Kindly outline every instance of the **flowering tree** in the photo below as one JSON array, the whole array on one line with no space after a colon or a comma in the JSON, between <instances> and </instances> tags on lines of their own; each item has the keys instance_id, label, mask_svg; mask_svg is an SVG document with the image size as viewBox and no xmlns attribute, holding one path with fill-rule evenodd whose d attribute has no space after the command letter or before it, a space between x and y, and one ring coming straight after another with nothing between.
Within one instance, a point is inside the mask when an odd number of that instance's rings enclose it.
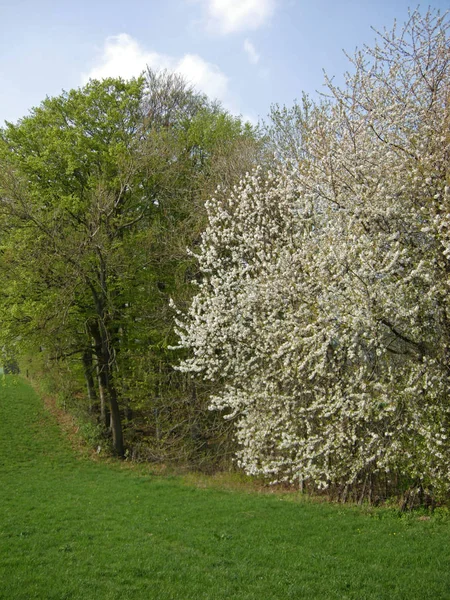
<instances>
[{"instance_id":1,"label":"flowering tree","mask_svg":"<svg viewBox=\"0 0 450 600\"><path fill-rule=\"evenodd\" d=\"M450 484L449 400L450 318L448 297L450 238L450 133L450 53L447 15L413 13L401 32L380 33L376 46L357 53L342 90L329 83L330 98L316 106L306 99L303 106L275 114L275 147L279 162L269 174L257 169L231 191L221 190L207 203L209 222L197 254L203 277L188 314L177 316L180 346L192 350L179 369L196 372L221 383L221 392L211 398L211 408L222 410L227 419L235 419L239 465L251 474L264 474L274 481L309 483L322 488L334 484L365 484L378 474L397 473L422 489L448 491ZM297 138L292 146L293 122L297 127Z\"/></svg>"}]
</instances>

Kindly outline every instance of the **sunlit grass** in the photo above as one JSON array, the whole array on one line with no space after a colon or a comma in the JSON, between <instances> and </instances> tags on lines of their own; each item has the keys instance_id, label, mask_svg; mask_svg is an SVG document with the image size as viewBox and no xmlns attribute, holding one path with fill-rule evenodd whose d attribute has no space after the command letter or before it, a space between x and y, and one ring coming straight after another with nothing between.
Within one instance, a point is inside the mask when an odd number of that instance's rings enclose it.
<instances>
[{"instance_id":1,"label":"sunlit grass","mask_svg":"<svg viewBox=\"0 0 450 600\"><path fill-rule=\"evenodd\" d=\"M356 508L292 501L283 496L249 493L211 486L202 487L194 477L188 485L179 478L146 474L145 470L124 468L119 464L105 464L76 456L50 414L44 411L41 401L26 384L9 376L0 388L0 598L9 599L189 599L369 599L450 599L450 523L445 519L420 520L415 516L400 517L391 511L374 511L368 514Z\"/></svg>"}]
</instances>

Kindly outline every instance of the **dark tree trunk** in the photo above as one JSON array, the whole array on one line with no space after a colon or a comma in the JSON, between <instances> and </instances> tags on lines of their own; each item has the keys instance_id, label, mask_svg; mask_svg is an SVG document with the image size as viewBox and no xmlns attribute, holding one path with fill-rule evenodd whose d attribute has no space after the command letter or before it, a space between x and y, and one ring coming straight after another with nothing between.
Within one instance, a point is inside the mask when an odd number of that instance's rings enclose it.
<instances>
[{"instance_id":1,"label":"dark tree trunk","mask_svg":"<svg viewBox=\"0 0 450 600\"><path fill-rule=\"evenodd\" d=\"M103 393L107 398L110 411L110 422L114 451L119 457L124 457L124 449L122 425L119 408L117 392L114 383L112 365L112 357L106 334L96 322L91 328L91 332L95 342L95 350L97 359L100 397ZM107 421L106 409L104 417Z\"/></svg>"}]
</instances>

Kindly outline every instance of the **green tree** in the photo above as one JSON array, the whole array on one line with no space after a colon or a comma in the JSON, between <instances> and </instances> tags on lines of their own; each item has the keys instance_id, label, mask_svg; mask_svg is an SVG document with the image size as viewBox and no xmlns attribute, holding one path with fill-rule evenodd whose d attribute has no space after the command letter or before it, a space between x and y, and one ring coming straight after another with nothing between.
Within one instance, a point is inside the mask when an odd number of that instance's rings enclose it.
<instances>
[{"instance_id":1,"label":"green tree","mask_svg":"<svg viewBox=\"0 0 450 600\"><path fill-rule=\"evenodd\" d=\"M127 82L117 79L90 82L87 86L46 100L16 124L7 124L0 137L1 172L0 178L1 242L3 345L22 354L40 348L49 361L77 357L82 364L91 402L99 395L102 419L111 429L115 453L124 455L122 412L133 403L129 396L142 387L145 393L150 391L141 381L145 369L168 372L167 343L172 331L167 301L169 296L184 288L189 261L184 248L199 235L204 218L203 201L205 190L215 187L223 170L216 167L219 155L245 167L255 155L242 149L252 146L253 131L189 88L178 76L163 73L158 75L149 71L146 76Z\"/></svg>"}]
</instances>

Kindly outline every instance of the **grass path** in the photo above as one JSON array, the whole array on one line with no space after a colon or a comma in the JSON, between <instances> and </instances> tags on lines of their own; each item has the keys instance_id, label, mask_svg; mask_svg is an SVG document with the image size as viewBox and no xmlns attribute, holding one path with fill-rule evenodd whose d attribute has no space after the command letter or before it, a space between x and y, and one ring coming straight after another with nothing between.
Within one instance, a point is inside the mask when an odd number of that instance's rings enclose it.
<instances>
[{"instance_id":1,"label":"grass path","mask_svg":"<svg viewBox=\"0 0 450 600\"><path fill-rule=\"evenodd\" d=\"M171 600L272 599L339 600L450 599L450 522L433 519L421 522L415 517L401 518L388 511L375 511L370 515L353 508L290 501L281 497L188 487L176 478L152 476L122 468L119 464L103 464L75 456L67 440L33 391L23 382L8 376L0 387L0 598L7 600L121 599Z\"/></svg>"}]
</instances>

